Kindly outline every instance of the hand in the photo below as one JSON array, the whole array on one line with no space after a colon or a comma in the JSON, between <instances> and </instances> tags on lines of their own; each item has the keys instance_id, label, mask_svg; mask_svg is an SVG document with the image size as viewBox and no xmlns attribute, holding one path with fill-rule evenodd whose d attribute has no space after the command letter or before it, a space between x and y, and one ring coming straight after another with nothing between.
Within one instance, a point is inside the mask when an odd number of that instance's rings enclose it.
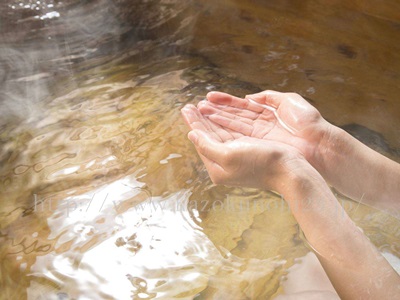
<instances>
[{"instance_id":1,"label":"hand","mask_svg":"<svg viewBox=\"0 0 400 300\"><path fill-rule=\"evenodd\" d=\"M247 100L220 93L212 93L207 96L211 103L203 102L198 105L200 111L192 105L186 106L181 112L192 131L188 135L202 158L213 182L218 183L271 189L284 195L295 217L312 247L317 250L318 258L336 290L341 298L352 299L358 298L379 299L399 298L399 276L377 250L344 212L339 221L337 212L342 208L318 172L309 165L302 154L312 157L314 153L321 150L320 141L330 134L329 123L325 121L315 109L297 94L284 94L270 91L251 96L254 101L267 104L276 108L275 113ZM390 173L395 192L398 186L395 166ZM276 114L286 125L282 126L276 119ZM286 126L294 130L294 134L286 130ZM366 161L370 161L368 152L364 157ZM345 159L344 164L338 160L343 165L349 165ZM359 148L353 145L354 150Z\"/></svg>"},{"instance_id":2,"label":"hand","mask_svg":"<svg viewBox=\"0 0 400 300\"><path fill-rule=\"evenodd\" d=\"M318 111L298 94L290 93L283 93L272 91L266 91L253 95L249 95L244 99L239 98L220 92L212 92L207 95L208 101L203 101L199 103L198 108L201 113L208 116L209 119L224 128L236 133L262 140L280 142L296 148L309 162L313 163L316 159L317 153L323 151L322 141L329 135L331 124L324 120ZM265 104L276 109L275 113L268 109L261 106ZM280 118L284 125L278 121L277 117Z\"/></svg>"},{"instance_id":3,"label":"hand","mask_svg":"<svg viewBox=\"0 0 400 300\"><path fill-rule=\"evenodd\" d=\"M318 111L299 95L291 93L283 93L271 91L266 91L241 99L221 92L212 92L207 95L208 101L203 101L198 104L199 111L221 127L234 133L263 140L279 142L296 148L330 185L334 186L339 192L353 199L386 211L396 216L400 215L400 203L397 199L400 192L400 187L398 183L400 176L400 165L392 161L364 145L344 131L324 120ZM273 111L261 106L265 104L277 110ZM284 126L277 120L276 115L286 125ZM288 131L285 127L289 128L292 132Z\"/></svg>"},{"instance_id":4,"label":"hand","mask_svg":"<svg viewBox=\"0 0 400 300\"><path fill-rule=\"evenodd\" d=\"M243 133L223 128L201 114L195 106L191 105L187 105L182 110L183 117L188 125L192 130L188 135L189 139L193 142L205 165L212 181L217 184L265 188L281 192L280 188L282 184L300 172L304 173L307 168L312 168L305 160L303 156L293 147L283 143L258 138L244 135Z\"/></svg>"}]
</instances>

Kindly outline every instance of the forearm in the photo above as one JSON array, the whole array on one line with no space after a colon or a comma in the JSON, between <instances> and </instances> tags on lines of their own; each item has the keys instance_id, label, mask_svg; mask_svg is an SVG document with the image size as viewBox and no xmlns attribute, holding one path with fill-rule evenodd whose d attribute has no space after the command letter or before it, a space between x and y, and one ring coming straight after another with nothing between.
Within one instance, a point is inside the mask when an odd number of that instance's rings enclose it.
<instances>
[{"instance_id":1,"label":"forearm","mask_svg":"<svg viewBox=\"0 0 400 300\"><path fill-rule=\"evenodd\" d=\"M400 294L400 279L398 275L366 237L355 225L345 212L322 179L313 173L290 178L290 183L281 185L281 192L288 203L294 216L298 222L312 248L316 251L318 257L333 285L342 299L391 299L398 298Z\"/></svg>"},{"instance_id":2,"label":"forearm","mask_svg":"<svg viewBox=\"0 0 400 300\"><path fill-rule=\"evenodd\" d=\"M311 163L323 176L326 180L340 192L356 201L360 201L369 205L382 209L387 210L394 214L400 213L400 165L369 148L341 129L332 125L329 133L327 133Z\"/></svg>"}]
</instances>

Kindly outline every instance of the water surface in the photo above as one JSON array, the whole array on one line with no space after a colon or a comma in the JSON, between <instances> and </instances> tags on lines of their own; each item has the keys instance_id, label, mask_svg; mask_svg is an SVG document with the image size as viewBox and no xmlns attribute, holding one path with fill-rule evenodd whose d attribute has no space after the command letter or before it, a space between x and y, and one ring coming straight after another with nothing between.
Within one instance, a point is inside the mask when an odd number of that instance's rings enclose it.
<instances>
[{"instance_id":1,"label":"water surface","mask_svg":"<svg viewBox=\"0 0 400 300\"><path fill-rule=\"evenodd\" d=\"M214 186L193 147L186 137L187 130L180 116L180 110L186 103L198 103L209 90L220 90L240 95L266 89L298 92L318 108L328 120L342 127L378 151L398 161L400 153L399 125L400 106L398 101L400 70L398 5L396 1L384 1L377 7L368 2L348 4L343 2L299 1L289 3L278 1L151 1L39 1L17 0L1 3L0 96L0 180L1 200L0 209L1 297L5 299L268 299L285 292L285 278L310 250L288 208L279 196L265 191ZM399 256L399 222L392 217L337 195L349 214L382 252Z\"/></svg>"}]
</instances>

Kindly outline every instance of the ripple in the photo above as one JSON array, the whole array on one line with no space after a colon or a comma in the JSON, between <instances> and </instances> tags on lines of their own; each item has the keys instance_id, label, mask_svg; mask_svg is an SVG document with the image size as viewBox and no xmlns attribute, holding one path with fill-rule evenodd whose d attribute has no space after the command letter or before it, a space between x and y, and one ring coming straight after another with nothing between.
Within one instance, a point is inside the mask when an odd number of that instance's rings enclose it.
<instances>
[{"instance_id":1,"label":"ripple","mask_svg":"<svg viewBox=\"0 0 400 300\"><path fill-rule=\"evenodd\" d=\"M128 298L132 293L140 297L155 297L191 299L200 292L206 290L208 286L213 289L218 288L222 294L233 288L224 284L226 275L239 280L249 280L251 276L266 276L283 262L272 260L248 260L238 258L226 252L221 253L193 220L187 206L191 192L184 191L165 197L146 197L123 211L118 210L116 205L123 201L134 201L135 195L140 196L141 184L131 176L75 199L76 208L67 214L55 214L47 220L52 232L48 238L57 238L55 249L68 242L72 243L69 247L57 255L53 252L37 258L36 262L32 267L31 278L42 277L57 284L63 284L63 291L69 295L77 295L97 298L105 296L116 299ZM82 206L77 202L86 200L91 202L85 204L86 211L75 209ZM28 295L33 296L35 291L28 288ZM67 209L59 203L58 209ZM46 285L41 288L46 291ZM97 240L91 243L96 236Z\"/></svg>"},{"instance_id":2,"label":"ripple","mask_svg":"<svg viewBox=\"0 0 400 300\"><path fill-rule=\"evenodd\" d=\"M1 261L2 274L7 282L3 297L20 298L15 293L27 294L32 298L62 299L75 298L140 298L223 299L267 299L279 289L280 277L304 248L297 234L297 226L290 214L273 207L276 199L266 199L267 209L250 212L242 203L256 203L264 194L253 191L215 187L186 136L187 130L178 111L185 103L196 103L210 90L220 89L240 96L262 88L284 87L307 95L338 124L360 121L381 132L390 144L399 142L396 134L388 135L397 121L395 114L398 64L384 57L393 58L398 33L393 24L361 18L363 27L380 23L370 42L352 32L340 42L351 48L367 50L368 57L359 52L356 59L350 60L337 52L337 46L326 43L328 36L338 37L327 24L336 24L331 10L319 10L315 16L302 7L307 18L298 18L290 12L285 23L275 19L276 15L289 10L244 5L228 7L210 0L192 7L189 1L140 1L76 0L54 1L8 0L0 6L4 31L0 53L4 65L0 71L2 124L0 132L2 165L0 189L8 197L1 204L0 253L13 253ZM352 216L382 251L399 255L398 222L359 208ZM32 208L32 194L39 194L44 203ZM311 23L320 24L321 32L315 30ZM381 111L377 114L374 108L379 101ZM198 14L207 13L208 18L197 18Z\"/></svg>"},{"instance_id":3,"label":"ripple","mask_svg":"<svg viewBox=\"0 0 400 300\"><path fill-rule=\"evenodd\" d=\"M29 166L24 165L20 165L15 168L14 169L14 173L15 175L19 175L24 173L31 167Z\"/></svg>"},{"instance_id":4,"label":"ripple","mask_svg":"<svg viewBox=\"0 0 400 300\"><path fill-rule=\"evenodd\" d=\"M39 172L45 168L56 164L66 159L70 159L76 157L76 154L74 153L62 153L48 160L41 162L37 163L33 166L33 170L36 172Z\"/></svg>"}]
</instances>

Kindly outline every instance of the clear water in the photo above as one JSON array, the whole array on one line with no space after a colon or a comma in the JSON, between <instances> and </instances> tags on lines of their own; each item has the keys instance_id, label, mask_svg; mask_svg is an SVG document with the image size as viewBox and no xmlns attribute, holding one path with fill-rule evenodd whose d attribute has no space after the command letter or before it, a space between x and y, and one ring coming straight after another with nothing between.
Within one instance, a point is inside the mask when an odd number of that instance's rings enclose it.
<instances>
[{"instance_id":1,"label":"clear water","mask_svg":"<svg viewBox=\"0 0 400 300\"><path fill-rule=\"evenodd\" d=\"M0 74L0 191L0 281L1 299L267 299L288 291L285 282L291 271L310 251L286 205L277 195L263 191L213 186L187 135L187 130L180 116L180 108L187 103L197 103L209 90L220 90L240 95L268 88L301 93L319 109L328 120L344 128L375 149L396 160L400 158L400 140L398 135L400 108L398 101L400 70L400 20L396 13L400 8L396 1L379 2L379 6L363 3L326 5L323 1L286 3L281 1L192 1L39 1L17 0L0 4L1 19ZM396 256L400 256L399 221L386 214L337 196L349 213L381 251Z\"/></svg>"}]
</instances>

